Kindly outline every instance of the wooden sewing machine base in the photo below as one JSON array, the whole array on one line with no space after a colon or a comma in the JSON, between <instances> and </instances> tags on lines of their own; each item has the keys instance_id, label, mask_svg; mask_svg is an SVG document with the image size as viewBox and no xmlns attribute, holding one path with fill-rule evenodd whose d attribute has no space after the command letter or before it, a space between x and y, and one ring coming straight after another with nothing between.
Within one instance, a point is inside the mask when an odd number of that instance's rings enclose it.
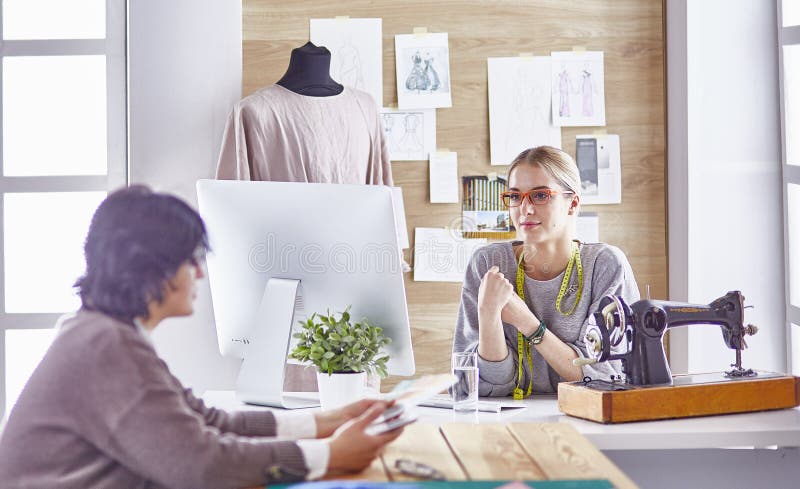
<instances>
[{"instance_id":1,"label":"wooden sewing machine base","mask_svg":"<svg viewBox=\"0 0 800 489\"><path fill-rule=\"evenodd\" d=\"M586 387L582 382L560 383L558 387L558 405L561 412L573 416L607 424L616 423L748 412L790 408L800 405L800 378L782 375L768 378L753 378L711 383L665 386L639 387L628 390L606 391ZM676 383L684 376L674 376Z\"/></svg>"}]
</instances>

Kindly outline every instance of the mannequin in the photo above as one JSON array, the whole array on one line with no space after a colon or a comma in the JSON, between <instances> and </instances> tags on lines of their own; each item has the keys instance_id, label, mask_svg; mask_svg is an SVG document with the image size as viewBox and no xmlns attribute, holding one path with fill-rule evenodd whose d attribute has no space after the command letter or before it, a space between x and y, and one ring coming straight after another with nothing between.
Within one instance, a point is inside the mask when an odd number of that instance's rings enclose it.
<instances>
[{"instance_id":1,"label":"mannequin","mask_svg":"<svg viewBox=\"0 0 800 489\"><path fill-rule=\"evenodd\" d=\"M308 42L302 46L292 50L288 69L281 79L275 83L289 90L302 95L317 97L323 97L337 95L345 88L330 77L331 52L323 46L315 46L312 42Z\"/></svg>"}]
</instances>

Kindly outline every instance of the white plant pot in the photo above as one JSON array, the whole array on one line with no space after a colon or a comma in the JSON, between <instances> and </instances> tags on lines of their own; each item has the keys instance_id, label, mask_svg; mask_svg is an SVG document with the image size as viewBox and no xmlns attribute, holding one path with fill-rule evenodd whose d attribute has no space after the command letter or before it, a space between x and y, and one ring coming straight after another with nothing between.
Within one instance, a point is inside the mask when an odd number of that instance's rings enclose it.
<instances>
[{"instance_id":1,"label":"white plant pot","mask_svg":"<svg viewBox=\"0 0 800 489\"><path fill-rule=\"evenodd\" d=\"M364 397L366 378L366 373L362 372L356 373L337 373L329 374L322 372L318 372L317 376L321 407L322 410L332 410L356 401Z\"/></svg>"}]
</instances>

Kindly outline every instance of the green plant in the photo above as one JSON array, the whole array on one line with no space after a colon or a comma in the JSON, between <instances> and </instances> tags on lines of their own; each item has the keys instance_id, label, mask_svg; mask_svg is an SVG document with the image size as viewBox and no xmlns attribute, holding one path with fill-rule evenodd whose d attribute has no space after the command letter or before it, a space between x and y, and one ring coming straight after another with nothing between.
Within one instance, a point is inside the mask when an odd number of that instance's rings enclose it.
<instances>
[{"instance_id":1,"label":"green plant","mask_svg":"<svg viewBox=\"0 0 800 489\"><path fill-rule=\"evenodd\" d=\"M391 342L391 339L384 336L381 328L370 324L366 318L352 325L348 307L337 317L328 311L327 315L314 313L306 322L299 321L303 330L293 335L299 341L290 354L290 358L310 363L316 366L320 372L334 373L349 372L362 372L375 373L382 377L387 377L386 365L389 359L387 354L380 355L383 347Z\"/></svg>"}]
</instances>

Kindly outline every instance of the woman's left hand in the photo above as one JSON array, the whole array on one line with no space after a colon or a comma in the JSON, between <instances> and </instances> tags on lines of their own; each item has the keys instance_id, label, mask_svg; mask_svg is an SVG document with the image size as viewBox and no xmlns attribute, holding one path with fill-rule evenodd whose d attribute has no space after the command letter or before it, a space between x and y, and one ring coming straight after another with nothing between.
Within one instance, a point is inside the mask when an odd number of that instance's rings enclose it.
<instances>
[{"instance_id":1,"label":"woman's left hand","mask_svg":"<svg viewBox=\"0 0 800 489\"><path fill-rule=\"evenodd\" d=\"M317 427L316 438L326 438L330 436L342 425L350 420L358 417L375 404L383 404L385 409L392 405L395 401L386 401L374 399L363 399L337 409L329 411L321 411L314 414Z\"/></svg>"}]
</instances>

